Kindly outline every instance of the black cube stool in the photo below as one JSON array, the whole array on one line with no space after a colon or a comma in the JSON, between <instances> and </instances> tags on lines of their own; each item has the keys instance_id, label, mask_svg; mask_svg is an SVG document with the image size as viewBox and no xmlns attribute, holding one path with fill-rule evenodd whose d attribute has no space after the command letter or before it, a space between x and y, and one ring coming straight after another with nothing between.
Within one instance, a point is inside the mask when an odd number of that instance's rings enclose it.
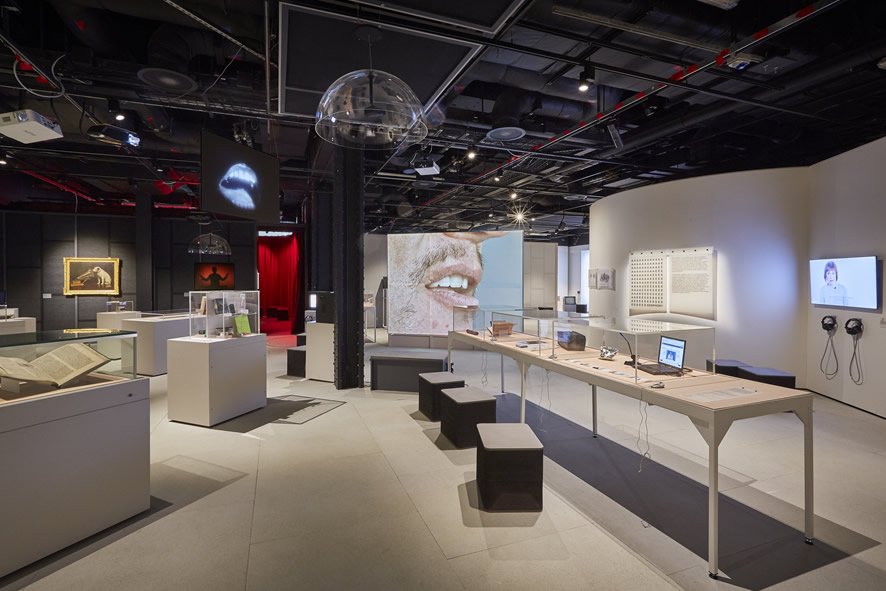
<instances>
[{"instance_id":1,"label":"black cube stool","mask_svg":"<svg viewBox=\"0 0 886 591\"><path fill-rule=\"evenodd\" d=\"M306 346L299 346L295 347L287 348L287 375L291 376L306 377Z\"/></svg>"},{"instance_id":2,"label":"black cube stool","mask_svg":"<svg viewBox=\"0 0 886 591\"><path fill-rule=\"evenodd\" d=\"M464 388L465 384L463 379L459 379L453 374L449 372L432 372L419 374L418 378L419 388L419 395L418 408L426 417L433 421L440 421L440 392L444 389Z\"/></svg>"},{"instance_id":3,"label":"black cube stool","mask_svg":"<svg viewBox=\"0 0 886 591\"><path fill-rule=\"evenodd\" d=\"M375 354L370 358L371 380L371 389L417 392L418 388L418 375L422 373L443 372L448 370L447 353L431 353L413 352L408 354L389 353L385 354Z\"/></svg>"},{"instance_id":4,"label":"black cube stool","mask_svg":"<svg viewBox=\"0 0 886 591\"><path fill-rule=\"evenodd\" d=\"M477 485L481 509L488 511L541 511L543 507L542 489L543 477L543 445L528 425L521 423L482 424L477 425L479 440L477 448Z\"/></svg>"},{"instance_id":5,"label":"black cube stool","mask_svg":"<svg viewBox=\"0 0 886 591\"><path fill-rule=\"evenodd\" d=\"M788 388L795 388L795 376L787 372L773 368L749 366L743 366L738 368L738 373L737 377Z\"/></svg>"},{"instance_id":6,"label":"black cube stool","mask_svg":"<svg viewBox=\"0 0 886 591\"><path fill-rule=\"evenodd\" d=\"M734 377L739 377L738 372L738 368L747 366L747 364L739 360L731 359L716 359L716 369L717 373ZM709 359L706 362L706 368L708 372L713 372L714 368L714 362Z\"/></svg>"},{"instance_id":7,"label":"black cube stool","mask_svg":"<svg viewBox=\"0 0 886 591\"><path fill-rule=\"evenodd\" d=\"M496 419L496 399L492 396L477 388L471 387L441 389L440 404L441 432L458 448L477 446L478 439L476 427L478 423L494 423Z\"/></svg>"}]
</instances>

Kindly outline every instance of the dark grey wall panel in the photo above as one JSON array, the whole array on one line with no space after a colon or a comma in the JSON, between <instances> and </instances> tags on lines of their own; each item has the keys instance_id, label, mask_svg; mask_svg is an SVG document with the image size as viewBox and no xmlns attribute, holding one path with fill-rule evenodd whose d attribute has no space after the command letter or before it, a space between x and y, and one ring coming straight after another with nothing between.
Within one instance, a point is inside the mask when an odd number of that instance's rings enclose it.
<instances>
[{"instance_id":1,"label":"dark grey wall panel","mask_svg":"<svg viewBox=\"0 0 886 591\"><path fill-rule=\"evenodd\" d=\"M11 268L7 269L7 301L9 306L19 308L19 316L36 317L39 323L42 317L41 310L42 301L41 296L41 270L37 268Z\"/></svg>"},{"instance_id":2,"label":"dark grey wall panel","mask_svg":"<svg viewBox=\"0 0 886 591\"><path fill-rule=\"evenodd\" d=\"M232 223L228 223L229 241L233 247L235 244L239 246L253 246L256 241L257 232L255 224L250 222L246 223Z\"/></svg>"},{"instance_id":3,"label":"dark grey wall panel","mask_svg":"<svg viewBox=\"0 0 886 591\"><path fill-rule=\"evenodd\" d=\"M171 220L165 220L155 219L153 222L153 256L155 268L171 268L171 263L172 242L171 237Z\"/></svg>"},{"instance_id":4,"label":"dark grey wall panel","mask_svg":"<svg viewBox=\"0 0 886 591\"><path fill-rule=\"evenodd\" d=\"M114 217L109 219L109 239L112 243L119 242L135 243L136 224L133 218Z\"/></svg>"},{"instance_id":5,"label":"dark grey wall panel","mask_svg":"<svg viewBox=\"0 0 886 591\"><path fill-rule=\"evenodd\" d=\"M109 247L110 253L109 257L121 259L121 266L120 270L121 276L121 292L135 293L136 289L136 266L135 243L127 243L111 242Z\"/></svg>"},{"instance_id":6,"label":"dark grey wall panel","mask_svg":"<svg viewBox=\"0 0 886 591\"><path fill-rule=\"evenodd\" d=\"M157 310L168 310L173 309L171 298L171 287L169 279L170 275L168 270L161 273L155 272L154 276L155 284L155 306ZM138 307L138 301L135 306Z\"/></svg>"},{"instance_id":7,"label":"dark grey wall panel","mask_svg":"<svg viewBox=\"0 0 886 591\"><path fill-rule=\"evenodd\" d=\"M235 266L235 288L247 290L256 289L256 283L255 279L256 271L256 251L251 249L246 249L242 247L236 248L232 247L232 261Z\"/></svg>"},{"instance_id":8,"label":"dark grey wall panel","mask_svg":"<svg viewBox=\"0 0 886 591\"><path fill-rule=\"evenodd\" d=\"M70 241L74 241L74 220L73 216L51 215L42 215L43 240Z\"/></svg>"},{"instance_id":9,"label":"dark grey wall panel","mask_svg":"<svg viewBox=\"0 0 886 591\"><path fill-rule=\"evenodd\" d=\"M73 296L64 297L60 296L53 296L52 298L43 300L43 322L40 330L60 330L66 328L75 328L74 323L74 318L75 304Z\"/></svg>"},{"instance_id":10,"label":"dark grey wall panel","mask_svg":"<svg viewBox=\"0 0 886 591\"><path fill-rule=\"evenodd\" d=\"M77 257L109 257L109 241L108 218L104 217L96 217L80 216L77 221Z\"/></svg>"},{"instance_id":11,"label":"dark grey wall panel","mask_svg":"<svg viewBox=\"0 0 886 591\"><path fill-rule=\"evenodd\" d=\"M39 215L33 214L17 214L8 216L6 226L7 226L6 239L7 250L6 263L9 267L31 267L38 268L42 265L41 250L42 223Z\"/></svg>"},{"instance_id":12,"label":"dark grey wall panel","mask_svg":"<svg viewBox=\"0 0 886 591\"><path fill-rule=\"evenodd\" d=\"M117 299L107 296L78 296L78 327L86 327L95 326L96 313L107 311L106 302L110 299Z\"/></svg>"},{"instance_id":13,"label":"dark grey wall panel","mask_svg":"<svg viewBox=\"0 0 886 591\"><path fill-rule=\"evenodd\" d=\"M42 278L43 284L42 291L46 293L50 293L59 295L63 294L64 280L64 258L74 256L74 241L68 241L44 240L43 245L43 259Z\"/></svg>"}]
</instances>

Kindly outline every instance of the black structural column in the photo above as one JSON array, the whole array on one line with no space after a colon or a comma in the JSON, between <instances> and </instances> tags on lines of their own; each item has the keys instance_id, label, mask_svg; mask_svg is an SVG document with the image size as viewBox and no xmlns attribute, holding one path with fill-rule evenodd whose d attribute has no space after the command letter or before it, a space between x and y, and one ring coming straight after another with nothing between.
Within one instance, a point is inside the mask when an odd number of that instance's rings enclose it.
<instances>
[{"instance_id":1,"label":"black structural column","mask_svg":"<svg viewBox=\"0 0 886 591\"><path fill-rule=\"evenodd\" d=\"M363 355L364 351L363 298L363 151L337 147L335 153L332 229L333 229L332 268L335 301L334 383L337 390L364 386Z\"/></svg>"},{"instance_id":2,"label":"black structural column","mask_svg":"<svg viewBox=\"0 0 886 591\"><path fill-rule=\"evenodd\" d=\"M135 304L139 310L148 311L154 310L154 291L153 238L153 198L148 192L136 188L136 207L135 211L136 233L136 300Z\"/></svg>"}]
</instances>

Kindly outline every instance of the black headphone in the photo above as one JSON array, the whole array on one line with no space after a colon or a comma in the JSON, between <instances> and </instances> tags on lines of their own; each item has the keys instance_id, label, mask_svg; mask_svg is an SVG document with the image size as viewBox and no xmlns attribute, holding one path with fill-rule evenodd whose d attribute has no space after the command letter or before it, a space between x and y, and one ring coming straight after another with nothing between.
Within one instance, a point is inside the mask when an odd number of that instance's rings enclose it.
<instances>
[{"instance_id":1,"label":"black headphone","mask_svg":"<svg viewBox=\"0 0 886 591\"><path fill-rule=\"evenodd\" d=\"M860 336L863 332L864 327L861 319L857 318L851 318L845 323L844 327L847 333L852 336Z\"/></svg>"},{"instance_id":2,"label":"black headphone","mask_svg":"<svg viewBox=\"0 0 886 591\"><path fill-rule=\"evenodd\" d=\"M837 326L837 320L836 316L832 315L825 315L821 320L821 328L828 332L831 332L835 330Z\"/></svg>"}]
</instances>

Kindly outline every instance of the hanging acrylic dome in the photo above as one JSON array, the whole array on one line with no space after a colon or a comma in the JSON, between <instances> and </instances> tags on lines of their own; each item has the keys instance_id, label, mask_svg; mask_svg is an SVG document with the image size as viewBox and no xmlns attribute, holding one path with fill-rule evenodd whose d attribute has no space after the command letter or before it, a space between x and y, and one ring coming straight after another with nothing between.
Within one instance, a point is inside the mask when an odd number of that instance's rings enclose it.
<instances>
[{"instance_id":1,"label":"hanging acrylic dome","mask_svg":"<svg viewBox=\"0 0 886 591\"><path fill-rule=\"evenodd\" d=\"M224 238L211 232L207 233L201 234L193 239L188 248L188 254L213 255L231 255L231 247L228 241Z\"/></svg>"},{"instance_id":2,"label":"hanging acrylic dome","mask_svg":"<svg viewBox=\"0 0 886 591\"><path fill-rule=\"evenodd\" d=\"M326 141L339 146L371 150L389 150L419 142L425 138L428 132L419 100L409 86L392 74L378 70L363 69L348 73L333 82L321 98L317 111L315 129L318 135Z\"/></svg>"}]
</instances>

